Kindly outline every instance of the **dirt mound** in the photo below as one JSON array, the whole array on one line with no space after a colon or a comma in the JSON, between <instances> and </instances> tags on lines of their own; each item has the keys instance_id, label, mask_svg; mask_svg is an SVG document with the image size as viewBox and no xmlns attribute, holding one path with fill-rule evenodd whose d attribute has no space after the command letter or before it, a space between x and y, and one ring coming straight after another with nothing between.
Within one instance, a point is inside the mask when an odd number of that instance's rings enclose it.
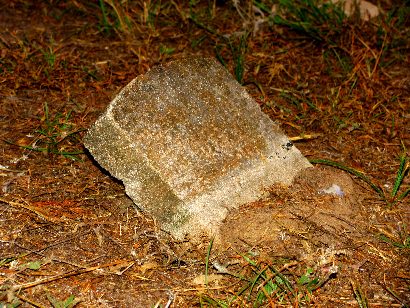
<instances>
[{"instance_id":1,"label":"dirt mound","mask_svg":"<svg viewBox=\"0 0 410 308\"><path fill-rule=\"evenodd\" d=\"M361 231L359 226L363 226L363 218L357 215L355 208L359 207L362 197L359 191L355 186L350 176L338 171L320 168L309 168L300 174L294 184L287 189L273 187L268 197L255 203L249 204L231 213L222 228L221 233L226 243L239 250L248 249L258 246L274 247L276 254L291 255L299 257L305 254L311 253L317 249L331 249L338 250L352 247L354 240L361 240L366 233L365 229ZM333 192L333 187L339 187L340 191Z\"/></svg>"}]
</instances>

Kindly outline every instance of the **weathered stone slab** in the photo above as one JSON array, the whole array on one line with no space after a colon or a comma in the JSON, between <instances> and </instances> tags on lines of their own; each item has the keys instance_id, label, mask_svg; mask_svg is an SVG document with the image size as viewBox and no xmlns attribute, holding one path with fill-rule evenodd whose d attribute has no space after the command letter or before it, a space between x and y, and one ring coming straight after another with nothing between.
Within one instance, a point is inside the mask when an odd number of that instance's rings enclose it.
<instances>
[{"instance_id":1,"label":"weathered stone slab","mask_svg":"<svg viewBox=\"0 0 410 308\"><path fill-rule=\"evenodd\" d=\"M219 227L230 209L259 198L267 187L275 183L290 184L297 172L311 165L292 144L275 123L262 113L258 105L226 70L215 60L194 57L176 61L163 66L156 67L131 81L110 104L105 112L89 130L84 140L85 145L99 164L124 183L126 192L136 205L156 218L161 227L179 240L188 234L191 238L218 233Z\"/></svg>"}]
</instances>

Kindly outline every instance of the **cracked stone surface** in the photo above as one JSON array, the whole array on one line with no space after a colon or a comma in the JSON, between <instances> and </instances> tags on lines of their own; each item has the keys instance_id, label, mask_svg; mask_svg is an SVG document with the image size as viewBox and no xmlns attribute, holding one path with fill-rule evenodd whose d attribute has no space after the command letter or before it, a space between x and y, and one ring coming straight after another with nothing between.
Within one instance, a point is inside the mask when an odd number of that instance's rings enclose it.
<instances>
[{"instance_id":1,"label":"cracked stone surface","mask_svg":"<svg viewBox=\"0 0 410 308\"><path fill-rule=\"evenodd\" d=\"M259 106L225 68L214 59L191 57L155 67L145 74L137 77L124 87L86 134L83 143L99 164L124 183L126 193L138 207L155 218L162 229L178 239L188 238L193 239L203 236L220 235L218 229L231 210L243 204L254 201L261 197L269 186L276 184L290 185L297 172L312 166L274 122L260 110Z\"/></svg>"}]
</instances>

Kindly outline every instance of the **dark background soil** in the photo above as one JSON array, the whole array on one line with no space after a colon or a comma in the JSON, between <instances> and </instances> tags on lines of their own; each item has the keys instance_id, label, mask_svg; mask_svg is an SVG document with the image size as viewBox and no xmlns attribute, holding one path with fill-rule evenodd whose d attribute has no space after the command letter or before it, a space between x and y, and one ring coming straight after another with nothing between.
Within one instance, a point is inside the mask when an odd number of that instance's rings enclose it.
<instances>
[{"instance_id":1,"label":"dark background soil","mask_svg":"<svg viewBox=\"0 0 410 308\"><path fill-rule=\"evenodd\" d=\"M157 64L190 55L218 57L235 76L239 56L243 56L243 84L265 112L294 140L297 146L308 159L330 159L363 172L388 193L392 188L400 162L399 155L406 155L410 142L409 6L407 2L382 1L378 4L383 13L376 19L365 21L355 18L346 19L338 32L331 32L331 22L315 25L325 33L320 38L266 22L255 30L256 15L249 1L239 1L243 19L231 1L191 1L191 7L184 1L14 1L0 3L0 283L0 305L20 302L21 307L47 307L72 295L81 300L79 307L164 307L169 303L174 307L217 306L236 295L230 306L253 306L256 296L239 292L246 282L239 275L256 278L255 268L241 256L248 252L259 268L273 265L294 282L309 268L325 284L308 294L308 298L271 296L262 306L288 306L307 305L329 307L357 306L360 295L373 307L408 307L410 303L410 236L409 225L410 209L408 197L390 207L365 182L333 167L316 167L296 180L291 188L272 187L268 197L243 207L231 214L225 225L227 249L211 252L208 287L201 283L209 240L193 248L188 242L176 243L160 233L154 220L137 210L126 196L122 185L98 166L82 146L82 136L120 89L135 77ZM345 197L317 193L336 182L345 189ZM274 1L257 1L272 10ZM408 176L403 182L401 191L409 187ZM219 264L228 269L230 274L222 273ZM245 37L246 48L241 49L241 38Z\"/></svg>"}]
</instances>

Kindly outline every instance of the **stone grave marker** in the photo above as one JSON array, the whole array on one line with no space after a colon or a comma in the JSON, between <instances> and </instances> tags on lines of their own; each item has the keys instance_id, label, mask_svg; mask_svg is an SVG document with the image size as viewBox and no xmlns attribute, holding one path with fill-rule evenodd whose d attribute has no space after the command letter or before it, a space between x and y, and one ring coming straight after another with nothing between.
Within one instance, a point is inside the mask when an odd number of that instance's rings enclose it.
<instances>
[{"instance_id":1,"label":"stone grave marker","mask_svg":"<svg viewBox=\"0 0 410 308\"><path fill-rule=\"evenodd\" d=\"M197 239L204 235L218 235L219 227L231 208L237 208L242 204L254 201L261 197L269 186L276 183L289 185L300 170L311 167L310 163L293 145L274 122L260 110L259 106L225 68L214 59L191 57L155 67L143 75L136 77L115 97L106 110L88 131L84 139L85 146L100 165L123 182L128 195L139 208L155 217L162 229L178 239L186 237Z\"/></svg>"}]
</instances>

